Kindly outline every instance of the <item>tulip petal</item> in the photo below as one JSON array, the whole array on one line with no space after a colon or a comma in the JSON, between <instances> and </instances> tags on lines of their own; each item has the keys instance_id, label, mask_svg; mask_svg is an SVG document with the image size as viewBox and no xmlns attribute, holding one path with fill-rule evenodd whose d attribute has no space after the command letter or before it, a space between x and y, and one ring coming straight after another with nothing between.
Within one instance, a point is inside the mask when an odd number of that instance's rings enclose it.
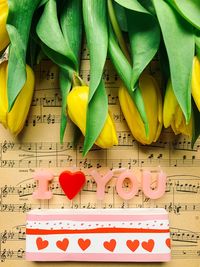
<instances>
[{"instance_id":1,"label":"tulip petal","mask_svg":"<svg viewBox=\"0 0 200 267\"><path fill-rule=\"evenodd\" d=\"M199 29L200 29L200 1L198 0L168 0L180 14L182 16L190 23L195 27Z\"/></svg>"},{"instance_id":2,"label":"tulip petal","mask_svg":"<svg viewBox=\"0 0 200 267\"><path fill-rule=\"evenodd\" d=\"M0 122L5 126L3 127L7 128L7 112L8 108L7 91L7 85L6 81L7 77L7 69L8 63L9 62L5 61L0 64Z\"/></svg>"},{"instance_id":3,"label":"tulip petal","mask_svg":"<svg viewBox=\"0 0 200 267\"><path fill-rule=\"evenodd\" d=\"M101 82L103 71L107 55L108 43L107 19L106 6L106 0L83 0L83 17L85 28L87 43L90 55L90 82L89 86L90 88L89 97L88 101L90 102L98 87ZM102 85L99 86L102 87Z\"/></svg>"},{"instance_id":4,"label":"tulip petal","mask_svg":"<svg viewBox=\"0 0 200 267\"><path fill-rule=\"evenodd\" d=\"M7 30L6 29L6 22L8 14L8 5L7 1L2 1L4 2L0 2L0 33L0 56L2 51L3 52L5 50L9 43L10 42Z\"/></svg>"},{"instance_id":5,"label":"tulip petal","mask_svg":"<svg viewBox=\"0 0 200 267\"><path fill-rule=\"evenodd\" d=\"M131 87L133 91L136 87L135 86L142 72L155 55L159 47L160 39L160 30L157 22L153 15L149 12L136 0L114 0L119 4L126 8L126 12L128 29L130 41L132 56L133 67L131 81Z\"/></svg>"},{"instance_id":6,"label":"tulip petal","mask_svg":"<svg viewBox=\"0 0 200 267\"><path fill-rule=\"evenodd\" d=\"M11 44L9 51L8 76L8 80L7 84L8 92L8 96L9 110L11 109L17 96L26 82L26 54L29 35L33 14L39 4L40 0L36 0L32 1L28 0L9 0L9 13L7 21L7 30L9 34Z\"/></svg>"},{"instance_id":7,"label":"tulip petal","mask_svg":"<svg viewBox=\"0 0 200 267\"><path fill-rule=\"evenodd\" d=\"M89 87L85 85L81 85L83 86L77 86L73 87L72 91L68 94L67 99L67 108L69 117L80 130L84 136L86 133L86 114L88 107L88 103ZM95 144L101 147L102 148L107 148L117 144L118 143L116 131L114 123L111 116L110 116L108 112L106 115L106 119L102 129L98 137L95 141ZM100 104L101 104L100 101L96 101ZM94 125L96 125L96 122L94 122ZM97 109L97 113L99 112Z\"/></svg>"},{"instance_id":8,"label":"tulip petal","mask_svg":"<svg viewBox=\"0 0 200 267\"><path fill-rule=\"evenodd\" d=\"M194 54L194 32L192 28L169 4L164 1L153 0L154 5L156 12L160 25L164 40L169 60L172 83L174 92L183 112L187 122L189 122L191 114L191 85L192 69L192 65Z\"/></svg>"},{"instance_id":9,"label":"tulip petal","mask_svg":"<svg viewBox=\"0 0 200 267\"><path fill-rule=\"evenodd\" d=\"M193 110L192 116L193 114L192 119L192 147L193 147L198 138L200 134L200 122L199 124L200 118L200 113L197 107L194 102L193 100L192 104Z\"/></svg>"},{"instance_id":10,"label":"tulip petal","mask_svg":"<svg viewBox=\"0 0 200 267\"><path fill-rule=\"evenodd\" d=\"M7 117L7 125L11 133L16 136L20 133L24 126L29 110L31 103L34 90L35 80L34 73L32 69L27 65L26 64L27 79L25 84L17 97L17 98L10 112L8 112Z\"/></svg>"},{"instance_id":11,"label":"tulip petal","mask_svg":"<svg viewBox=\"0 0 200 267\"><path fill-rule=\"evenodd\" d=\"M197 107L199 110L200 112L200 60L195 56L193 61L193 65L192 80L192 95Z\"/></svg>"},{"instance_id":12,"label":"tulip petal","mask_svg":"<svg viewBox=\"0 0 200 267\"><path fill-rule=\"evenodd\" d=\"M165 94L163 110L163 119L164 127L167 128L170 126L174 119L175 113L178 106L178 103L173 91L171 81L169 80Z\"/></svg>"}]
</instances>

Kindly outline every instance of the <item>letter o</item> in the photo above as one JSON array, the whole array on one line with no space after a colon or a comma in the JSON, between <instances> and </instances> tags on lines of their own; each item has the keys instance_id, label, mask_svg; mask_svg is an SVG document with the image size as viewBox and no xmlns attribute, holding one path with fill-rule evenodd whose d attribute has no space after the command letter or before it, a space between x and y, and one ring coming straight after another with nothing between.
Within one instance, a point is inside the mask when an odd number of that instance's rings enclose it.
<instances>
[{"instance_id":1,"label":"letter o","mask_svg":"<svg viewBox=\"0 0 200 267\"><path fill-rule=\"evenodd\" d=\"M134 175L129 171L126 171L122 173L117 180L116 186L116 190L119 196L124 199L127 200L128 200L134 197L137 193L139 188L139 184L136 176ZM132 187L129 191L125 191L123 188L123 186L124 180L127 178L131 181Z\"/></svg>"}]
</instances>

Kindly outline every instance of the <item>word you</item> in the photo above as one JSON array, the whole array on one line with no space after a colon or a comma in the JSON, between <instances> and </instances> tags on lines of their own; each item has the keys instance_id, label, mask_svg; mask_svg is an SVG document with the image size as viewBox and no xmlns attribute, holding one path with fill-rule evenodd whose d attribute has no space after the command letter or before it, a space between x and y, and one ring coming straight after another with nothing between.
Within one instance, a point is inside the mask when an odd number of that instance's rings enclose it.
<instances>
[{"instance_id":1,"label":"word you","mask_svg":"<svg viewBox=\"0 0 200 267\"><path fill-rule=\"evenodd\" d=\"M145 196L151 199L157 199L163 196L165 192L166 186L166 175L161 169L157 174L156 181L157 179L157 184L156 188L151 188L152 180L152 172L145 170L142 173L141 181L140 183L138 177L129 170L125 170L117 177L116 184L116 190L118 194L122 199L127 200L131 199L137 194L139 189L141 188ZM84 185L86 180L84 173L80 171L76 172L64 171L59 176L59 182L61 187L68 199L72 199L80 192ZM53 179L54 175L49 171L45 170L45 171L42 170L35 173L34 179L38 181L38 186L37 190L33 194L34 199L49 199L52 197L52 193L49 187L49 182ZM110 181L113 176L113 171L109 170L106 174L102 175L96 170L92 170L90 174L96 182L97 188L96 196L98 200L103 200L105 195L105 188L106 184ZM130 190L125 189L123 185L126 179L130 180L131 186Z\"/></svg>"}]
</instances>

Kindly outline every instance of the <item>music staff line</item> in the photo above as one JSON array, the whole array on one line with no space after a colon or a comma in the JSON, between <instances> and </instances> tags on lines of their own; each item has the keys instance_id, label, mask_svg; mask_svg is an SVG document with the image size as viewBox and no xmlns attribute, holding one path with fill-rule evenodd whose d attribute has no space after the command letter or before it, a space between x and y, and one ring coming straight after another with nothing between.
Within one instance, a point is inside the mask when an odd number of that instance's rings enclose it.
<instances>
[{"instance_id":1,"label":"music staff line","mask_svg":"<svg viewBox=\"0 0 200 267\"><path fill-rule=\"evenodd\" d=\"M46 113L42 111L40 114L30 114L25 123L25 126L29 126L31 124L34 128L36 125L47 124L55 124L60 123L60 114L56 114ZM117 112L115 112L113 113L111 112L113 120L115 121L113 122L119 123L125 120L123 115L121 111Z\"/></svg>"},{"instance_id":2,"label":"music staff line","mask_svg":"<svg viewBox=\"0 0 200 267\"><path fill-rule=\"evenodd\" d=\"M0 143L0 149L4 154L8 151L15 151L19 150L28 151L32 151L34 152L38 150L43 151L49 152L58 150L61 151L72 150L74 149L73 145L73 141L64 142L61 144L58 142L31 142L15 143L9 140L5 140ZM173 133L167 132L163 132L163 133L157 143L148 145L148 150L159 148L167 149L173 149L173 151L178 151L193 152L198 152L200 148L200 140L197 140L193 148L191 148L191 142L184 138L180 139L179 137L175 138L172 142L169 138L171 133L173 138ZM129 131L117 131L119 145L116 148L114 145L113 149L124 148L132 148L134 145L136 149L142 149L144 146L136 142L132 135ZM82 143L76 147L82 153ZM99 149L96 145L91 150L91 151ZM149 155L152 157L155 155Z\"/></svg>"},{"instance_id":3,"label":"music staff line","mask_svg":"<svg viewBox=\"0 0 200 267\"><path fill-rule=\"evenodd\" d=\"M34 107L40 106L45 107L58 107L60 108L62 104L62 100L60 94L56 92L49 91L49 92L47 95L46 93L43 95L39 95L37 91L36 91L33 97L32 104L30 104ZM118 103L118 96L108 92L108 104L111 105L117 105Z\"/></svg>"},{"instance_id":4,"label":"music staff line","mask_svg":"<svg viewBox=\"0 0 200 267\"><path fill-rule=\"evenodd\" d=\"M162 159L158 158L152 159L146 158L114 159L108 159L104 158L94 159L87 158L83 160L82 159L78 159L70 155L67 155L58 153L50 155L51 159L44 159L47 155L28 156L29 159L25 159L15 160L17 159L9 160L0 160L0 167L3 168L42 168L46 167L51 168L60 167L64 168L77 166L78 168L83 169L97 168L98 169L107 167L111 170L117 168L126 168L130 169L136 167L159 167L157 166L166 167L199 167L200 163L200 159L192 159L194 158L188 159Z\"/></svg>"}]
</instances>

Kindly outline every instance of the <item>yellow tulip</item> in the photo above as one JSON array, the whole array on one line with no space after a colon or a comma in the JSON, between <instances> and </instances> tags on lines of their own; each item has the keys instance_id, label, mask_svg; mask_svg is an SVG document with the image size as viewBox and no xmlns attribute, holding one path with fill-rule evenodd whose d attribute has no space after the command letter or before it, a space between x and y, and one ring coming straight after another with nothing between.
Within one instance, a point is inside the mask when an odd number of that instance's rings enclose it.
<instances>
[{"instance_id":1,"label":"yellow tulip","mask_svg":"<svg viewBox=\"0 0 200 267\"><path fill-rule=\"evenodd\" d=\"M0 121L4 126L4 127L9 129L12 134L17 135L22 130L25 123L26 118L28 114L31 103L32 98L34 89L35 78L34 77L34 73L31 68L27 65L26 68L27 74L27 78L26 82L24 86L17 97L15 103L9 113L8 110L8 104L7 85L8 67L8 63L9 62L5 61L4 62L0 64L0 117Z\"/></svg>"},{"instance_id":2,"label":"yellow tulip","mask_svg":"<svg viewBox=\"0 0 200 267\"><path fill-rule=\"evenodd\" d=\"M192 77L192 95L198 109L200 112L200 61L196 55L193 60L193 64Z\"/></svg>"},{"instance_id":3,"label":"yellow tulip","mask_svg":"<svg viewBox=\"0 0 200 267\"><path fill-rule=\"evenodd\" d=\"M8 1L6 0L0 0L0 52L4 50L6 48L10 41L9 42L9 37L6 28L6 22L8 14Z\"/></svg>"},{"instance_id":4,"label":"yellow tulip","mask_svg":"<svg viewBox=\"0 0 200 267\"><path fill-rule=\"evenodd\" d=\"M167 128L170 126L176 135L181 133L190 137L191 139L192 135L192 120L191 118L189 124L186 124L186 121L183 113L180 107L173 91L172 84L170 80L169 80L166 91L164 101L163 113L163 117L164 127Z\"/></svg>"},{"instance_id":5,"label":"yellow tulip","mask_svg":"<svg viewBox=\"0 0 200 267\"><path fill-rule=\"evenodd\" d=\"M162 128L162 99L160 91L156 81L152 76L146 74L142 74L139 80L139 84L144 102L146 112L149 125L149 134L147 137L146 134L144 124L138 111L136 106L128 92L126 88L122 85L119 89L119 99L121 108L127 123L132 134L136 140L143 144L151 144L152 142L156 142L160 135Z\"/></svg>"},{"instance_id":6,"label":"yellow tulip","mask_svg":"<svg viewBox=\"0 0 200 267\"><path fill-rule=\"evenodd\" d=\"M87 86L75 86L69 94L68 93L67 100L67 111L70 118L79 128L83 134L84 135L85 135L86 127L86 115L88 99L89 91L89 87ZM118 144L118 141L115 126L111 116L108 113L104 126L98 138L95 143L97 145L102 148L108 148Z\"/></svg>"}]
</instances>

